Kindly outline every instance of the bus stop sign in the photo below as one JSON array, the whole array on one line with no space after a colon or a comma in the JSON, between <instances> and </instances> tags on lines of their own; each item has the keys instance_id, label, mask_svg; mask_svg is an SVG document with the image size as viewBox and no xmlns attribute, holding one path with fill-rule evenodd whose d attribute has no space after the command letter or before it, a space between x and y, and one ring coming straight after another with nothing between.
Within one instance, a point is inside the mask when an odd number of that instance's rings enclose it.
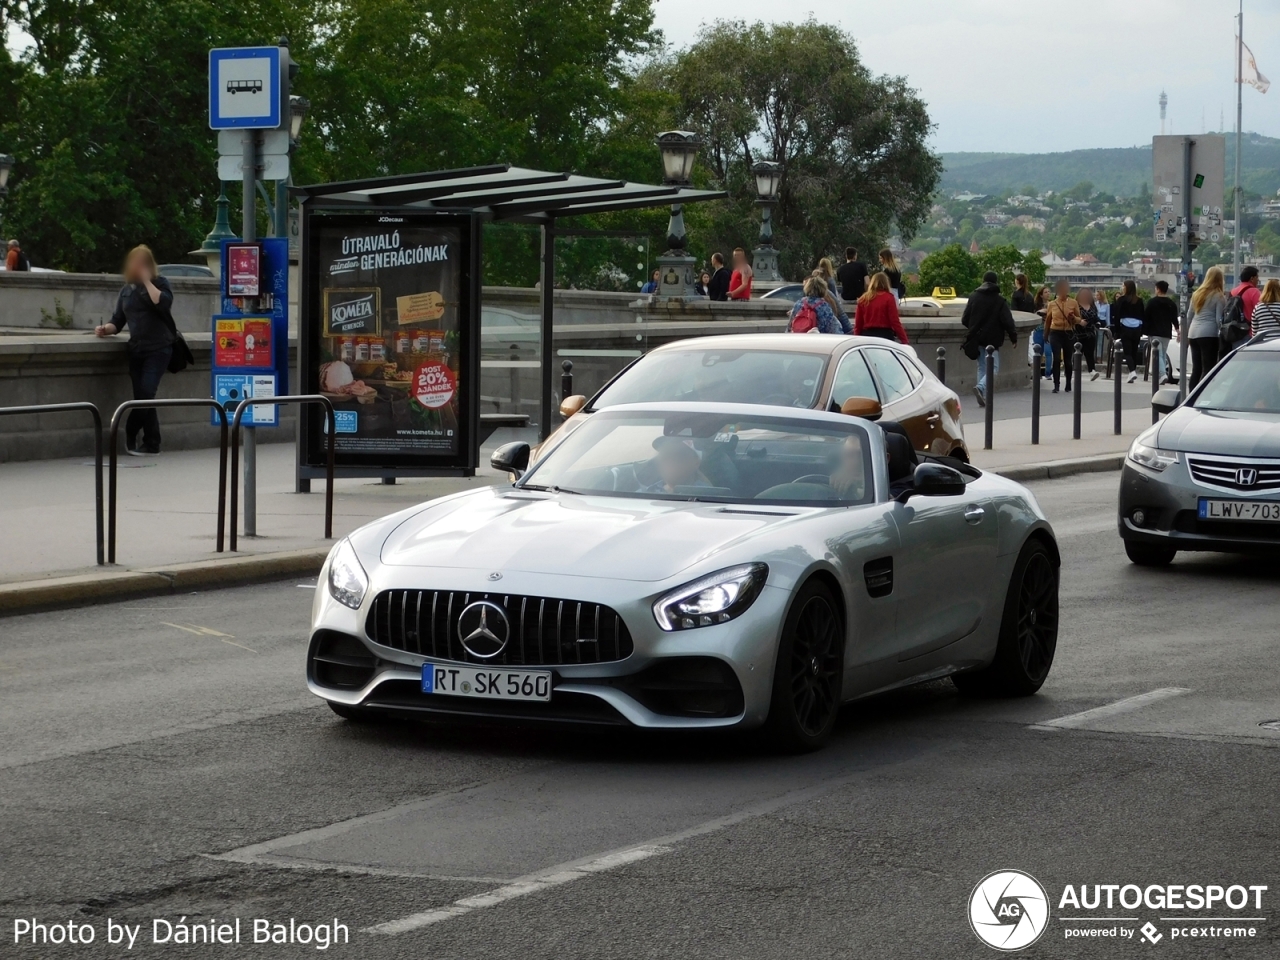
<instances>
[{"instance_id":1,"label":"bus stop sign","mask_svg":"<svg viewBox=\"0 0 1280 960\"><path fill-rule=\"evenodd\" d=\"M280 48L272 46L259 47L211 49L209 53L209 116L211 129L271 129L280 127L282 119L282 94Z\"/></svg>"}]
</instances>

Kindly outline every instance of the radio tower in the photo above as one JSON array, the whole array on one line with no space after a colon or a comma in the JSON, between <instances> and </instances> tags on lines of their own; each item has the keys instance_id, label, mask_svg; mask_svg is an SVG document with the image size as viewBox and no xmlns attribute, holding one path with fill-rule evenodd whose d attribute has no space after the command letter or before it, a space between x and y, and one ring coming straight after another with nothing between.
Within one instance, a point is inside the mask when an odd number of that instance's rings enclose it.
<instances>
[{"instance_id":1,"label":"radio tower","mask_svg":"<svg viewBox=\"0 0 1280 960\"><path fill-rule=\"evenodd\" d=\"M1166 131L1166 116L1168 100L1166 92L1162 90L1159 99L1161 130L1161 135L1165 135Z\"/></svg>"}]
</instances>

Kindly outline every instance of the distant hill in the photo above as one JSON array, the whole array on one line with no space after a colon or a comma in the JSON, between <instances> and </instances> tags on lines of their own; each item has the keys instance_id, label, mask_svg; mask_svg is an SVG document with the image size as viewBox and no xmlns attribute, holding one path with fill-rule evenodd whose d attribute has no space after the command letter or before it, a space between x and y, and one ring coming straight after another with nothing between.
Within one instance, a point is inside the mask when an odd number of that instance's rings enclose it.
<instances>
[{"instance_id":1,"label":"distant hill","mask_svg":"<svg viewBox=\"0 0 1280 960\"><path fill-rule=\"evenodd\" d=\"M1127 148L1086 149L1046 154L1021 154L969 152L943 153L944 170L940 187L946 193L969 190L981 193L998 194L1007 190L1017 192L1029 184L1039 191L1068 189L1083 181L1090 181L1099 190L1121 196L1136 196L1151 180L1151 148L1146 145ZM1242 184L1247 190L1273 196L1280 187L1280 140L1246 133L1242 157ZM1234 165L1234 136L1227 135L1227 174L1229 191Z\"/></svg>"}]
</instances>

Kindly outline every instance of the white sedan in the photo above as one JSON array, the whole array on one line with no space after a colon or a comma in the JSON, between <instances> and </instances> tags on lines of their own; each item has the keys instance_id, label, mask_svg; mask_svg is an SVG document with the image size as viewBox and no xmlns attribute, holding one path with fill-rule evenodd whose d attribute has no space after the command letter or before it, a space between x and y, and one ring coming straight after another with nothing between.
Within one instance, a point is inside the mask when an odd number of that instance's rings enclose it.
<instances>
[{"instance_id":1,"label":"white sedan","mask_svg":"<svg viewBox=\"0 0 1280 960\"><path fill-rule=\"evenodd\" d=\"M1041 688L1052 663L1057 640L1059 555L1052 530L1031 493L1011 480L917 454L898 426L830 412L740 404L624 404L601 410L530 468L528 445L511 443L494 454L494 467L521 475L518 482L446 496L370 523L336 545L325 564L314 604L307 664L308 686L342 716L356 721L377 714L633 725L648 728L765 727L790 749L814 749L830 735L842 701L949 675L963 691L1026 696Z\"/></svg>"}]
</instances>

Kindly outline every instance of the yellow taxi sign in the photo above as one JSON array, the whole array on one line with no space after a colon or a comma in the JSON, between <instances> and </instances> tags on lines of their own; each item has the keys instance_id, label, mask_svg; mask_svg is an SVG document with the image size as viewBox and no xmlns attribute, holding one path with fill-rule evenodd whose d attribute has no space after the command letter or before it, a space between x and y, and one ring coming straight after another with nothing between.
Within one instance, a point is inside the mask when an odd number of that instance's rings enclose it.
<instances>
[{"instance_id":1,"label":"yellow taxi sign","mask_svg":"<svg viewBox=\"0 0 1280 960\"><path fill-rule=\"evenodd\" d=\"M956 299L957 295L954 287L934 287L932 293L933 298L940 300Z\"/></svg>"}]
</instances>

